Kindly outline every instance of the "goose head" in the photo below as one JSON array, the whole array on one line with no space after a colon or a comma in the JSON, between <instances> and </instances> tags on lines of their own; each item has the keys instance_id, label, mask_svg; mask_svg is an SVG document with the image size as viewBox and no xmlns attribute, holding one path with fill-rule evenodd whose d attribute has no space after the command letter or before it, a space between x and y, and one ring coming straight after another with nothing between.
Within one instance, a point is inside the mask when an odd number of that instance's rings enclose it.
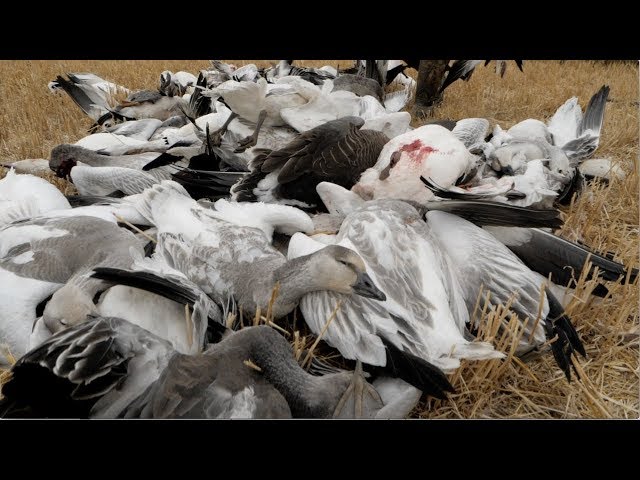
<instances>
[{"instance_id":1,"label":"goose head","mask_svg":"<svg viewBox=\"0 0 640 480\"><path fill-rule=\"evenodd\" d=\"M52 171L60 178L66 178L70 177L71 169L77 165L77 161L76 156L78 152L78 146L66 144L62 144L53 148L50 155L49 166Z\"/></svg>"},{"instance_id":2,"label":"goose head","mask_svg":"<svg viewBox=\"0 0 640 480\"><path fill-rule=\"evenodd\" d=\"M43 321L47 328L54 334L69 327L84 322L89 314L98 314L97 309L89 295L76 285L68 283L53 294L46 306L43 313Z\"/></svg>"},{"instance_id":3,"label":"goose head","mask_svg":"<svg viewBox=\"0 0 640 480\"><path fill-rule=\"evenodd\" d=\"M365 263L357 253L347 248L337 245L331 245L321 249L310 256L311 270L318 283L324 286L323 289L345 294L356 294L368 298L385 301L387 296L375 284L366 271Z\"/></svg>"}]
</instances>

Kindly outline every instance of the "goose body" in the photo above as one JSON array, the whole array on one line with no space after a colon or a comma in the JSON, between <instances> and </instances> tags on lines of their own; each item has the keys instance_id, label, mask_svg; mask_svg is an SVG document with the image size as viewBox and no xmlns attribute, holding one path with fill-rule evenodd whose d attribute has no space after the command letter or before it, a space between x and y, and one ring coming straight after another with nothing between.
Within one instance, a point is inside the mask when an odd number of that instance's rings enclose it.
<instances>
[{"instance_id":1,"label":"goose body","mask_svg":"<svg viewBox=\"0 0 640 480\"><path fill-rule=\"evenodd\" d=\"M284 148L257 156L252 163L252 172L232 188L232 198L238 201L258 201L290 204L307 208L317 208L321 203L315 191L316 185L322 181L328 181L349 188L355 184L363 171L372 166L376 161L382 148L388 142L388 137L380 132L361 129L365 121L358 117L345 117L324 124L301 134Z\"/></svg>"},{"instance_id":2,"label":"goose body","mask_svg":"<svg viewBox=\"0 0 640 480\"><path fill-rule=\"evenodd\" d=\"M357 252L364 259L374 281L385 293L386 301L374 302L356 297L345 297L333 292L314 292L303 296L300 306L307 323L314 332L318 333L341 300L335 319L329 326L323 336L324 340L339 350L345 358L357 359L372 365L386 365L385 342L391 343L398 349L425 360L439 369L450 371L458 367L462 358L476 359L501 358L502 354L486 343L471 343L465 340L461 332L469 316L459 291L459 286L446 257L439 252L438 240L430 233L428 225L423 222L415 208L401 201L384 199L367 202L347 215L335 240L336 244L345 246ZM289 247L290 258L320 248L324 245L300 233L292 237Z\"/></svg>"},{"instance_id":3,"label":"goose body","mask_svg":"<svg viewBox=\"0 0 640 480\"><path fill-rule=\"evenodd\" d=\"M572 324L547 286L546 278L532 271L520 261L518 257L487 231L457 216L445 212L431 211L426 214L426 221L442 246L442 250L448 254L468 310L472 311L477 301L481 285L490 292L492 300L498 303L507 304L511 301L511 308L523 323L524 334L519 343L519 354L525 353L557 335L557 344L553 346L554 357L569 379L570 377L570 354L574 349L584 355L584 348ZM540 322L535 321L540 314Z\"/></svg>"},{"instance_id":4,"label":"goose body","mask_svg":"<svg viewBox=\"0 0 640 480\"><path fill-rule=\"evenodd\" d=\"M110 120L105 123L106 118L110 115L110 107L116 94L128 94L129 90L123 87L103 79L94 74L88 73L68 73L68 80L61 76L58 76L55 81L50 83L50 90L53 87L63 89L75 103L93 120L98 123L102 122L102 126L109 126L111 122Z\"/></svg>"},{"instance_id":5,"label":"goose body","mask_svg":"<svg viewBox=\"0 0 640 480\"><path fill-rule=\"evenodd\" d=\"M69 203L61 192L45 179L28 174L16 174L15 169L10 169L4 178L0 179L0 228L14 221L29 219L52 210L70 209Z\"/></svg>"},{"instance_id":6,"label":"goose body","mask_svg":"<svg viewBox=\"0 0 640 480\"><path fill-rule=\"evenodd\" d=\"M253 312L260 307L265 312L276 283L280 283L280 293L271 307L275 318L285 315L294 309L304 292L322 289L334 289L349 293L358 291L376 297L378 293L374 286L367 287L369 281L361 260L347 249L333 248L308 258L289 261L270 244L273 230L291 234L299 230L308 231L313 230L313 224L308 216L291 207L276 205L234 204L223 200L216 202L216 210L204 208L188 196L182 187L174 182L165 181L143 192L137 207L141 214L154 224L159 230L157 253L219 303L225 305L231 296L245 312Z\"/></svg>"},{"instance_id":7,"label":"goose body","mask_svg":"<svg viewBox=\"0 0 640 480\"><path fill-rule=\"evenodd\" d=\"M77 216L65 218L40 218L8 226L0 230L0 274L4 288L0 295L0 343L7 343L13 355L20 356L27 350L31 331L36 317L36 307L49 296L53 295L44 308L42 321L52 333L82 320L86 315L95 311L93 297L102 289L106 288L104 282L89 278L90 270L96 266L117 266L125 269L132 265L131 249L143 255L142 244L134 235L111 222L88 216Z\"/></svg>"},{"instance_id":8,"label":"goose body","mask_svg":"<svg viewBox=\"0 0 640 480\"><path fill-rule=\"evenodd\" d=\"M430 178L445 188L455 184L458 179L465 176L474 168L477 158L469 152L463 143L450 131L440 125L425 125L391 139L383 148L375 165L363 173L359 181L353 188L354 192L366 199L393 198L410 200L423 203L433 199L431 192L425 190L419 176Z\"/></svg>"},{"instance_id":9,"label":"goose body","mask_svg":"<svg viewBox=\"0 0 640 480\"><path fill-rule=\"evenodd\" d=\"M249 327L227 335L221 342L210 346L202 353L185 355L175 351L169 343L136 325L115 317L92 316L82 324L57 334L23 357L12 368L12 378L3 388L4 397L0 402L0 417L99 418L336 418L395 418L407 414L419 398L415 389L398 381L383 378L376 381L380 393L365 380L359 367L353 373L342 371L316 376L309 374L299 366L287 341L269 326ZM256 369L246 365L250 361Z\"/></svg>"}]
</instances>

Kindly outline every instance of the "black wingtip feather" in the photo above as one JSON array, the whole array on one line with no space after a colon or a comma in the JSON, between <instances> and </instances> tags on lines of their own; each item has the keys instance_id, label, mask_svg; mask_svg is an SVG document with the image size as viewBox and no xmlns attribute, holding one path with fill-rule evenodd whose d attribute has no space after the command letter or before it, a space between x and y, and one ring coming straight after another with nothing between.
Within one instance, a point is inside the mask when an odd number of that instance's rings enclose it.
<instances>
[{"instance_id":1,"label":"black wingtip feather","mask_svg":"<svg viewBox=\"0 0 640 480\"><path fill-rule=\"evenodd\" d=\"M183 158L166 152L163 153L150 162L144 165L142 168L143 171L147 171L163 166L169 165L179 161Z\"/></svg>"},{"instance_id":2,"label":"black wingtip feather","mask_svg":"<svg viewBox=\"0 0 640 480\"><path fill-rule=\"evenodd\" d=\"M563 224L560 211L555 209L546 209L542 210L510 205L504 203L481 200L448 200L436 202L428 202L426 206L427 210L434 210L447 212L456 215L480 226L493 226L535 228L560 228Z\"/></svg>"},{"instance_id":3,"label":"black wingtip feather","mask_svg":"<svg viewBox=\"0 0 640 480\"><path fill-rule=\"evenodd\" d=\"M103 267L99 267L94 269L92 277L104 280L116 284L128 286L151 292L178 303L187 304L193 307L198 298L188 289L172 281L149 272L135 271L129 271L117 268ZM212 332L212 336L219 339L227 331L226 327L214 319L209 317L208 330Z\"/></svg>"},{"instance_id":4,"label":"black wingtip feather","mask_svg":"<svg viewBox=\"0 0 640 480\"><path fill-rule=\"evenodd\" d=\"M549 304L549 313L544 324L545 334L548 340L557 337L555 341L551 343L552 352L557 365L561 368L569 383L571 380L571 368L573 368L577 376L577 371L571 359L571 354L576 351L584 358L586 358L586 352L582 343L576 331L567 315L559 302L547 288L546 293Z\"/></svg>"},{"instance_id":5,"label":"black wingtip feather","mask_svg":"<svg viewBox=\"0 0 640 480\"><path fill-rule=\"evenodd\" d=\"M384 369L389 375L400 378L427 394L439 399L447 399L447 392L455 393L455 390L444 373L438 368L425 360L418 357L407 352L402 351L381 335L381 339L386 348L386 353L387 361Z\"/></svg>"},{"instance_id":6,"label":"black wingtip feather","mask_svg":"<svg viewBox=\"0 0 640 480\"><path fill-rule=\"evenodd\" d=\"M111 203L115 202L114 197L104 196L80 195L67 195L66 198L69 203L72 207L87 206L94 205L100 203Z\"/></svg>"},{"instance_id":7,"label":"black wingtip feather","mask_svg":"<svg viewBox=\"0 0 640 480\"><path fill-rule=\"evenodd\" d=\"M574 193L579 194L584 186L584 177L577 169L568 185L564 187L555 200L555 203L562 205L568 206L572 199Z\"/></svg>"},{"instance_id":8,"label":"black wingtip feather","mask_svg":"<svg viewBox=\"0 0 640 480\"><path fill-rule=\"evenodd\" d=\"M129 271L117 268L103 267L97 267L91 277L118 284L137 288L157 294L179 303L193 305L197 300L192 292L176 283L149 272L139 271Z\"/></svg>"},{"instance_id":9,"label":"black wingtip feather","mask_svg":"<svg viewBox=\"0 0 640 480\"><path fill-rule=\"evenodd\" d=\"M584 358L586 358L586 352L577 332L573 326L570 319L564 310L557 298L551 293L549 289L546 289L546 294L549 305L549 313L547 318L550 318L558 328L565 332L566 335L573 348Z\"/></svg>"}]
</instances>

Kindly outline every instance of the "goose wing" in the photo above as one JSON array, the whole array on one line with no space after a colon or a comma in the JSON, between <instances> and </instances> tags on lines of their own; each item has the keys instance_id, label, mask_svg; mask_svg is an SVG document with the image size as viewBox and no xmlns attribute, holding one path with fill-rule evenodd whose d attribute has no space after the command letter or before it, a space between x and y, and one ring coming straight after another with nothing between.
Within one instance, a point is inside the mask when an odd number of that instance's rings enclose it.
<instances>
[{"instance_id":1,"label":"goose wing","mask_svg":"<svg viewBox=\"0 0 640 480\"><path fill-rule=\"evenodd\" d=\"M113 418L159 376L174 352L169 343L143 329L118 318L89 317L87 321L58 333L22 357L12 368L12 378L3 388L4 399L0 403L0 416L70 417L74 418L92 416Z\"/></svg>"},{"instance_id":2,"label":"goose wing","mask_svg":"<svg viewBox=\"0 0 640 480\"><path fill-rule=\"evenodd\" d=\"M359 128L365 123L362 119L355 117L345 117L334 121L326 123L306 132L284 149L273 152L266 158L261 168L265 172L270 172L279 167L278 183L287 183L297 179L306 174L312 173L323 179L343 178L352 181L358 178L360 173L374 164L382 148L388 139L382 132L363 131Z\"/></svg>"},{"instance_id":3,"label":"goose wing","mask_svg":"<svg viewBox=\"0 0 640 480\"><path fill-rule=\"evenodd\" d=\"M452 260L453 269L462 291L468 310L473 311L481 288L491 292L492 303L506 303L513 297L512 309L517 313L521 320L536 319L541 293L540 277L532 272L511 251L485 230L460 217L445 212L431 211L426 214L426 220L435 236L440 240L439 244ZM536 339L543 342L545 338L541 324L536 329ZM541 318L545 318L549 310L548 302L544 301ZM533 323L529 320L526 332L530 336Z\"/></svg>"},{"instance_id":4,"label":"goose wing","mask_svg":"<svg viewBox=\"0 0 640 480\"><path fill-rule=\"evenodd\" d=\"M495 354L491 346L484 344L471 345L463 339L456 323L465 323L465 310L462 299L451 299L445 290L450 287L439 257L423 238L429 234L412 206L400 207L400 211L382 211L383 202L379 201L347 216L338 236L338 243L357 252L365 261L367 272L388 297L384 303L360 297L327 292L314 292L303 297L301 307L306 320L314 332L320 332L341 299L342 304L323 337L325 341L339 349L345 358L355 358L374 365L386 364L384 338L402 350L433 363L437 367L445 369L456 368L459 364L458 358L487 358ZM289 246L290 255L305 250L297 247L296 242L302 236L294 235ZM457 322L453 317L452 310L461 317ZM455 353L450 358L451 348L455 343ZM429 298L424 295L429 284Z\"/></svg>"}]
</instances>

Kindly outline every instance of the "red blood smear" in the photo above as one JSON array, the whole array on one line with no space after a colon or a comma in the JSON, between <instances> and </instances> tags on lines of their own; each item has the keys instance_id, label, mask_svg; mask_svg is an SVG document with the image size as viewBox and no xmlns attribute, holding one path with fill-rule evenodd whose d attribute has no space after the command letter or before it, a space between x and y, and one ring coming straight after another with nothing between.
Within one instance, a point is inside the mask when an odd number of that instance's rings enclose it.
<instances>
[{"instance_id":1,"label":"red blood smear","mask_svg":"<svg viewBox=\"0 0 640 480\"><path fill-rule=\"evenodd\" d=\"M418 139L410 143L401 147L399 151L407 153L412 161L417 162L421 162L427 158L430 153L434 152L438 152L438 150L427 145L423 145L421 141Z\"/></svg>"}]
</instances>

